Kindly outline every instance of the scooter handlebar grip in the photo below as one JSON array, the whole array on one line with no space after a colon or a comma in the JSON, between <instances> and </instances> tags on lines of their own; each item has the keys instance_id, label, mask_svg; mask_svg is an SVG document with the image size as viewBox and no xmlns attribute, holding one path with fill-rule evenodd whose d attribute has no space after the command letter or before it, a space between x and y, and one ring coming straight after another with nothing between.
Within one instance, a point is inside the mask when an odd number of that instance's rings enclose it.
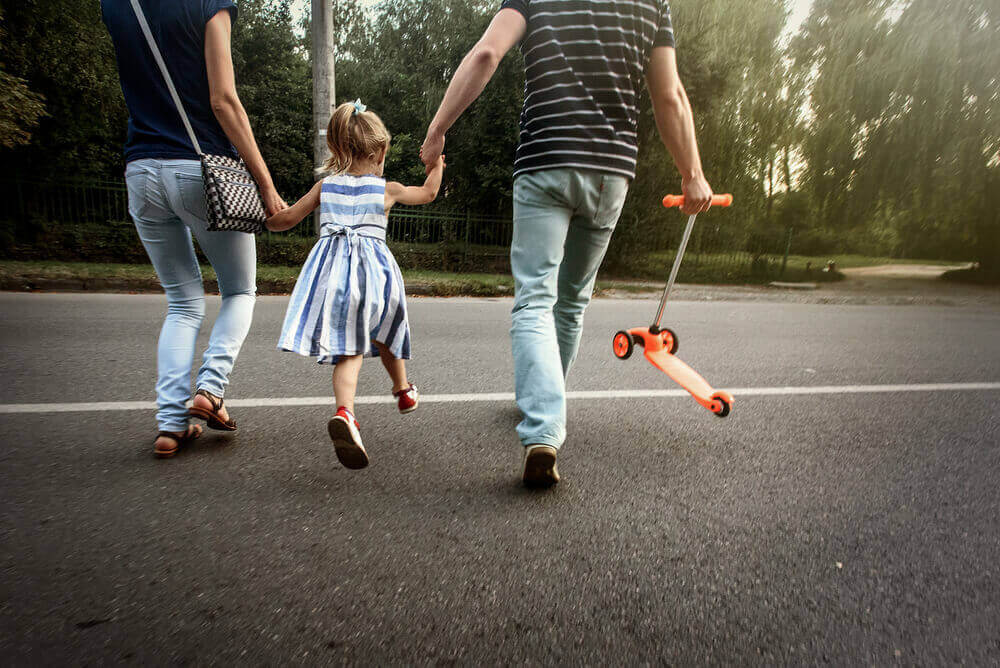
<instances>
[{"instance_id":1,"label":"scooter handlebar grip","mask_svg":"<svg viewBox=\"0 0 1000 668\"><path fill-rule=\"evenodd\" d=\"M685 204L685 197L676 195L666 195L663 200L663 206L668 208L681 207ZM730 194L721 194L712 196L712 206L728 207L732 205L734 197Z\"/></svg>"}]
</instances>

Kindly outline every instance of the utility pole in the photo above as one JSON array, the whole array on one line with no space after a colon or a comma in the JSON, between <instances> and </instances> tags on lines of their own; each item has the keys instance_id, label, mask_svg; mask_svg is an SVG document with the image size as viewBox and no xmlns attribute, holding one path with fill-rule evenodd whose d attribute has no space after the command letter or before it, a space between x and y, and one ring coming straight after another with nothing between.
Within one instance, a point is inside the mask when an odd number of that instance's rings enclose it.
<instances>
[{"instance_id":1,"label":"utility pole","mask_svg":"<svg viewBox=\"0 0 1000 668\"><path fill-rule=\"evenodd\" d=\"M330 155L326 142L327 125L335 102L335 75L334 68L335 52L333 10L333 0L312 0L311 7L313 98L314 151L314 175L317 179L321 176L324 164ZM319 234L319 216L314 215L314 226Z\"/></svg>"},{"instance_id":2,"label":"utility pole","mask_svg":"<svg viewBox=\"0 0 1000 668\"><path fill-rule=\"evenodd\" d=\"M335 101L335 83L334 60L335 50L333 16L333 0L312 0L311 28L312 32L313 115L314 129L314 165L317 178L329 154L326 142L326 129Z\"/></svg>"}]
</instances>

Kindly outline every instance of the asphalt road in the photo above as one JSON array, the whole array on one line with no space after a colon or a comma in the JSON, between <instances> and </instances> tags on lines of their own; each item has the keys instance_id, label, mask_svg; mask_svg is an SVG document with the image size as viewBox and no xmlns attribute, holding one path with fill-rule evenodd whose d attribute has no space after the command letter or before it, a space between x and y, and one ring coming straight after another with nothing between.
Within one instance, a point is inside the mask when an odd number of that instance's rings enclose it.
<instances>
[{"instance_id":1,"label":"asphalt road","mask_svg":"<svg viewBox=\"0 0 1000 668\"><path fill-rule=\"evenodd\" d=\"M373 465L358 473L339 467L324 431L329 408L262 406L237 409L238 435L210 434L171 461L153 460L151 410L0 414L0 653L6 664L362 663L487 663L994 664L1000 661L1000 390L740 396L732 416L720 421L686 398L591 399L571 401L569 439L559 458L564 483L545 493L518 486L517 410L508 402L430 402L408 417L383 404L358 408ZM681 338L681 355L718 388L1000 382L1000 310L993 308L678 302L666 316ZM0 404L152 400L155 341L164 306L161 296L1 294L0 299ZM509 300L412 300L414 348L411 377L427 395L510 392L513 385L507 332ZM232 398L318 397L329 393L329 369L273 348L286 300L263 297L229 391ZM599 300L590 309L571 391L672 388L641 356L621 363L609 351L614 330L644 324L655 308L652 302ZM390 388L374 360L362 371L361 395L384 395Z\"/></svg>"}]
</instances>

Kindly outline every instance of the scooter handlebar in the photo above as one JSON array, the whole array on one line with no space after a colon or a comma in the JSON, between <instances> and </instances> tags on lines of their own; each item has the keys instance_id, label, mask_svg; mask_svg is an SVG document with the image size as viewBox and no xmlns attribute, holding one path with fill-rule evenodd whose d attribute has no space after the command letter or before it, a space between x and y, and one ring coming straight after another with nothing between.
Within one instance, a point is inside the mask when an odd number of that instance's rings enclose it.
<instances>
[{"instance_id":1,"label":"scooter handlebar","mask_svg":"<svg viewBox=\"0 0 1000 668\"><path fill-rule=\"evenodd\" d=\"M721 194L712 196L712 206L728 207L732 205L734 197L730 194ZM663 206L668 208L677 207L682 207L685 202L684 196L672 195L666 195L663 200Z\"/></svg>"}]
</instances>

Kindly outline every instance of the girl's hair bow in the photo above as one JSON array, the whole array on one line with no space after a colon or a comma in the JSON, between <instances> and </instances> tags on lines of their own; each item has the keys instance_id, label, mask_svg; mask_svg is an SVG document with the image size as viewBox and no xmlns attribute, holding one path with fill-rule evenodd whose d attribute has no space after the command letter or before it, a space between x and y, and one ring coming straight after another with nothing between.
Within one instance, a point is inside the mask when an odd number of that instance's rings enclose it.
<instances>
[{"instance_id":1,"label":"girl's hair bow","mask_svg":"<svg viewBox=\"0 0 1000 668\"><path fill-rule=\"evenodd\" d=\"M353 102L354 110L354 115L365 112L368 108L361 102L360 97Z\"/></svg>"}]
</instances>

